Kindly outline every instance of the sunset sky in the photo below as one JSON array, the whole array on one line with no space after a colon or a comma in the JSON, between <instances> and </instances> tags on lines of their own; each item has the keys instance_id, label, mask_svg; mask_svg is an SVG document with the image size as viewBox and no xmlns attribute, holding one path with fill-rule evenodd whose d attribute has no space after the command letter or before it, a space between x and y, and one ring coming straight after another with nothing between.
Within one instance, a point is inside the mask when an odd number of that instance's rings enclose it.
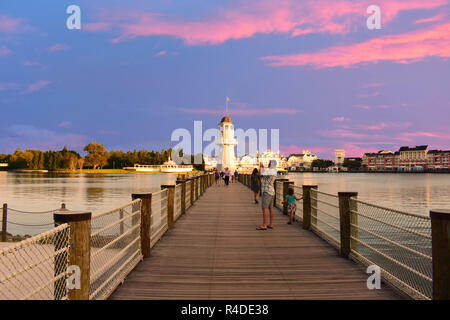
<instances>
[{"instance_id":1,"label":"sunset sky","mask_svg":"<svg viewBox=\"0 0 450 320\"><path fill-rule=\"evenodd\" d=\"M176 144L170 141L172 131L178 128L193 130L193 120L202 120L204 129L215 127L225 112L225 98L230 97L229 112L236 128L280 128L280 148L285 155L307 149L325 158L332 158L334 148L345 148L348 157L383 149L395 151L401 146L427 144L434 149L450 149L450 0L378 0L362 1L340 0L243 0L221 1L195 0L126 0L72 0L1 0L0 7L0 153L12 152L15 148L60 149L64 145L79 151L92 140L104 143L107 149L153 149L168 148ZM381 6L382 30L369 30L366 25L368 5ZM68 30L66 9L71 3L81 7L81 30Z\"/></svg>"}]
</instances>

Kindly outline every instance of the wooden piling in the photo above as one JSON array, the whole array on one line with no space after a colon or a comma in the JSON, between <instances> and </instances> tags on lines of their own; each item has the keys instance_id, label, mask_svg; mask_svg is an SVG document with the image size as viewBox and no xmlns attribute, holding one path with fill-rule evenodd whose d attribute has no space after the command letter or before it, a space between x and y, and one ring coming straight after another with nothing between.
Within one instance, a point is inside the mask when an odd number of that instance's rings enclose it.
<instances>
[{"instance_id":1,"label":"wooden piling","mask_svg":"<svg viewBox=\"0 0 450 320\"><path fill-rule=\"evenodd\" d=\"M339 203L340 225L340 254L344 257L348 258L352 248L352 242L355 242L351 238L352 234L354 235L357 230L350 225L355 223L355 218L357 222L357 216L351 212L354 208L355 205L351 202L351 197L357 197L358 193L356 192L338 192Z\"/></svg>"},{"instance_id":2,"label":"wooden piling","mask_svg":"<svg viewBox=\"0 0 450 320\"><path fill-rule=\"evenodd\" d=\"M177 180L176 182L177 184L181 184L181 194L180 201L181 211L181 215L185 214L186 210L186 180Z\"/></svg>"},{"instance_id":3,"label":"wooden piling","mask_svg":"<svg viewBox=\"0 0 450 320\"><path fill-rule=\"evenodd\" d=\"M59 225L65 223L69 223L70 233L69 239L65 239L69 242L68 261L69 266L77 266L80 270L80 288L68 289L68 300L88 300L90 292L90 266L91 234L91 212L62 212L60 213L54 213L54 217L55 225ZM62 255L57 255L55 258L55 270L57 270L60 265L65 263L66 256ZM63 241L58 241L62 246L68 244ZM55 291L60 284L55 284ZM62 272L66 272L66 270L59 270L58 273ZM65 278L60 279L65 282Z\"/></svg>"},{"instance_id":4,"label":"wooden piling","mask_svg":"<svg viewBox=\"0 0 450 320\"><path fill-rule=\"evenodd\" d=\"M450 300L450 210L446 209L436 209L430 211L432 240L432 258L433 280L433 291L432 289L433 300Z\"/></svg>"},{"instance_id":5,"label":"wooden piling","mask_svg":"<svg viewBox=\"0 0 450 320\"><path fill-rule=\"evenodd\" d=\"M311 199L311 189L316 189L319 187L316 185L304 185L302 186L303 196L303 229L309 230L311 227L311 204L312 206Z\"/></svg>"},{"instance_id":6,"label":"wooden piling","mask_svg":"<svg viewBox=\"0 0 450 320\"><path fill-rule=\"evenodd\" d=\"M162 185L161 187L162 191L164 189L168 189L168 206L167 204L168 212L168 228L170 229L174 228L174 210L175 190L175 185Z\"/></svg>"},{"instance_id":7,"label":"wooden piling","mask_svg":"<svg viewBox=\"0 0 450 320\"><path fill-rule=\"evenodd\" d=\"M3 204L2 213L2 235L1 240L2 242L6 242L7 240L7 203L5 203Z\"/></svg>"},{"instance_id":8,"label":"wooden piling","mask_svg":"<svg viewBox=\"0 0 450 320\"><path fill-rule=\"evenodd\" d=\"M151 253L151 230L152 200L152 193L132 193L132 200L140 199L142 200L141 205L141 225L140 229L141 241L141 251L144 259L150 257Z\"/></svg>"}]
</instances>

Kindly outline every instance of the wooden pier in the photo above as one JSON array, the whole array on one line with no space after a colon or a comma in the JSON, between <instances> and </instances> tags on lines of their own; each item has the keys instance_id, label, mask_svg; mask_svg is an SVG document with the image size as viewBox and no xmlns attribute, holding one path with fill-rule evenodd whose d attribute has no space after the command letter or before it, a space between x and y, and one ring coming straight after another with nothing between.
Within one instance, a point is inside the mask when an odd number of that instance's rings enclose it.
<instances>
[{"instance_id":1,"label":"wooden pier","mask_svg":"<svg viewBox=\"0 0 450 320\"><path fill-rule=\"evenodd\" d=\"M274 230L260 231L254 229L262 223L261 205L253 202L252 192L241 183L232 183L228 186L212 186L178 219L174 228L168 230L151 251L151 256L139 263L110 297L110 299L305 299L402 299L403 297L383 284L380 290L369 290L366 285L368 276L362 267L351 261L340 256L338 251L312 232L303 229L300 222L288 226L286 217L280 210L275 208Z\"/></svg>"}]
</instances>

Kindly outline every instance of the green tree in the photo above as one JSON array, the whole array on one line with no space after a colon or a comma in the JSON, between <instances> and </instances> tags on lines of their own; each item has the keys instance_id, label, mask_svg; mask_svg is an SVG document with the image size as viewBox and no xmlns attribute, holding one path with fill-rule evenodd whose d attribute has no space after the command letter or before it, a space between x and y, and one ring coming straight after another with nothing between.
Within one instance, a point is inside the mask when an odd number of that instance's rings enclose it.
<instances>
[{"instance_id":1,"label":"green tree","mask_svg":"<svg viewBox=\"0 0 450 320\"><path fill-rule=\"evenodd\" d=\"M334 165L333 161L329 160L319 159L317 159L312 162L311 167L314 168L325 169Z\"/></svg>"},{"instance_id":2,"label":"green tree","mask_svg":"<svg viewBox=\"0 0 450 320\"><path fill-rule=\"evenodd\" d=\"M362 160L361 158L357 158L351 159L345 158L344 161L343 166L347 168L348 168L349 171L356 171L361 169L362 165Z\"/></svg>"},{"instance_id":3,"label":"green tree","mask_svg":"<svg viewBox=\"0 0 450 320\"><path fill-rule=\"evenodd\" d=\"M101 168L107 164L108 156L109 158L109 153L105 150L105 146L96 142L92 142L83 148L84 151L88 152L88 153L85 158L85 165L94 169Z\"/></svg>"}]
</instances>

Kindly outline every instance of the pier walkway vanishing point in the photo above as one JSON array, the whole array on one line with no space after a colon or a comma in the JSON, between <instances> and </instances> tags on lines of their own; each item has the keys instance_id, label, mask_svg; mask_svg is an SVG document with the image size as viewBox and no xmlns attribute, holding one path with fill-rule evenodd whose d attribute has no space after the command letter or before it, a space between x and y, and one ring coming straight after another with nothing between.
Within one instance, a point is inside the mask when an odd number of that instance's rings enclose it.
<instances>
[{"instance_id":1,"label":"pier walkway vanishing point","mask_svg":"<svg viewBox=\"0 0 450 320\"><path fill-rule=\"evenodd\" d=\"M231 183L228 187L221 186L209 188L206 192L184 216L178 220L175 228L168 231L152 250L151 257L142 261L112 295L109 299L363 299L399 299L400 297L383 285L382 290L369 290L366 285L368 275L352 261L340 257L337 251L326 242L310 232L302 229L299 224L287 225L287 218L275 207L274 230L259 231L255 229L262 221L261 205L253 203L253 193L241 183Z\"/></svg>"}]
</instances>

